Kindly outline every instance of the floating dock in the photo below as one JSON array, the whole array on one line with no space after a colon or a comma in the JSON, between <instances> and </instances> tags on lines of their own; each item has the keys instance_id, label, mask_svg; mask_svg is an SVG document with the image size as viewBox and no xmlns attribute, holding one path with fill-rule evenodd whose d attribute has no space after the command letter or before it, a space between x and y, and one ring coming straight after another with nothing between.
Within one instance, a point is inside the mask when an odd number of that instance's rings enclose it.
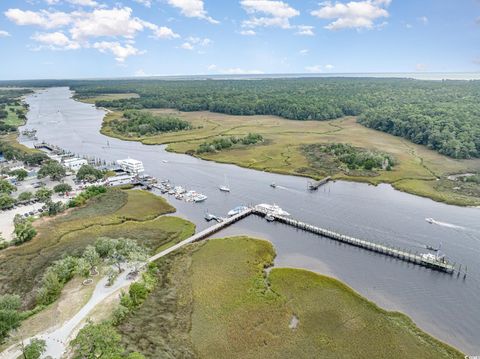
<instances>
[{"instance_id":1,"label":"floating dock","mask_svg":"<svg viewBox=\"0 0 480 359\"><path fill-rule=\"evenodd\" d=\"M340 234L329 230L318 227L287 217L269 213L258 207L254 207L253 213L262 216L269 214L277 221L311 233L317 234L340 242L399 259L405 261L433 269L451 274L455 272L455 266L445 261L427 259L418 254L388 246L378 244L365 240L359 239L345 235Z\"/></svg>"},{"instance_id":2,"label":"floating dock","mask_svg":"<svg viewBox=\"0 0 480 359\"><path fill-rule=\"evenodd\" d=\"M318 181L309 181L307 185L307 188L310 190L316 190L321 186L325 184L331 180L331 177L329 176L326 177Z\"/></svg>"}]
</instances>

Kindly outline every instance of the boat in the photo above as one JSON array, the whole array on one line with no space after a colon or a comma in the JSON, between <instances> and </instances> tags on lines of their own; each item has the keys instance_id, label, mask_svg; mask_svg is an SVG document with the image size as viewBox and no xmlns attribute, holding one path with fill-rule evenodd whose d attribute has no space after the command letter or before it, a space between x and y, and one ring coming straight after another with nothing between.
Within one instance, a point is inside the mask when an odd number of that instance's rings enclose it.
<instances>
[{"instance_id":1,"label":"boat","mask_svg":"<svg viewBox=\"0 0 480 359\"><path fill-rule=\"evenodd\" d=\"M441 243L438 247L434 247L429 245L425 245L425 248L429 250L437 252L440 251L441 245Z\"/></svg>"},{"instance_id":2,"label":"boat","mask_svg":"<svg viewBox=\"0 0 480 359\"><path fill-rule=\"evenodd\" d=\"M429 253L423 253L425 254L421 254L422 261L430 262L434 261L438 261L437 256L433 254Z\"/></svg>"},{"instance_id":3,"label":"boat","mask_svg":"<svg viewBox=\"0 0 480 359\"><path fill-rule=\"evenodd\" d=\"M247 210L249 208L245 206L238 206L234 208L227 213L228 217L231 217L236 215L242 212Z\"/></svg>"},{"instance_id":4,"label":"boat","mask_svg":"<svg viewBox=\"0 0 480 359\"><path fill-rule=\"evenodd\" d=\"M193 200L195 203L204 202L208 197L206 195L202 194L197 194L193 199Z\"/></svg>"},{"instance_id":5,"label":"boat","mask_svg":"<svg viewBox=\"0 0 480 359\"><path fill-rule=\"evenodd\" d=\"M230 192L230 189L228 185L226 175L225 178L224 184L219 187L219 190L223 192Z\"/></svg>"},{"instance_id":6,"label":"boat","mask_svg":"<svg viewBox=\"0 0 480 359\"><path fill-rule=\"evenodd\" d=\"M434 222L434 219L432 218L425 218L425 222L426 221L431 224L435 223Z\"/></svg>"},{"instance_id":7,"label":"boat","mask_svg":"<svg viewBox=\"0 0 480 359\"><path fill-rule=\"evenodd\" d=\"M267 214L265 217L265 219L269 222L271 222L275 220L275 217L271 214Z\"/></svg>"},{"instance_id":8,"label":"boat","mask_svg":"<svg viewBox=\"0 0 480 359\"><path fill-rule=\"evenodd\" d=\"M274 188L278 187L277 186L274 182L270 184L270 187Z\"/></svg>"},{"instance_id":9,"label":"boat","mask_svg":"<svg viewBox=\"0 0 480 359\"><path fill-rule=\"evenodd\" d=\"M258 207L259 209L267 214L271 214L275 216L275 215L280 216L289 216L290 214L282 209L278 205L274 204L273 205L267 204L263 203L265 204L261 204L257 205L257 209Z\"/></svg>"}]
</instances>

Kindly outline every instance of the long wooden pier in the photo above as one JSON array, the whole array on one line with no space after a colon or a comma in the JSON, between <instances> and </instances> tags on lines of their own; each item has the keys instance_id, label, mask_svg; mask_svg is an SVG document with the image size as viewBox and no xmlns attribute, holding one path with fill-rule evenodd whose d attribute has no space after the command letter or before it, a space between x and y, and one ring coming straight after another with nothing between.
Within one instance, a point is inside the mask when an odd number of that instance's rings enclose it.
<instances>
[{"instance_id":1,"label":"long wooden pier","mask_svg":"<svg viewBox=\"0 0 480 359\"><path fill-rule=\"evenodd\" d=\"M154 261L188 244L205 239L219 231L233 224L250 215L254 212L254 208L249 208L244 211L210 227L209 227L202 231L197 233L194 235L161 252L160 252L148 259L148 263Z\"/></svg>"},{"instance_id":2,"label":"long wooden pier","mask_svg":"<svg viewBox=\"0 0 480 359\"><path fill-rule=\"evenodd\" d=\"M444 260L432 260L425 258L418 254L395 248L348 236L344 235L325 229L308 224L288 217L270 214L277 221L311 233L317 234L340 242L382 254L419 265L451 274L455 272L455 266ZM258 207L254 207L253 213L262 216L269 214L266 211Z\"/></svg>"},{"instance_id":3,"label":"long wooden pier","mask_svg":"<svg viewBox=\"0 0 480 359\"><path fill-rule=\"evenodd\" d=\"M331 177L329 176L317 181L309 181L307 185L308 189L314 191L312 190L316 190L321 186L325 184L331 180Z\"/></svg>"}]
</instances>

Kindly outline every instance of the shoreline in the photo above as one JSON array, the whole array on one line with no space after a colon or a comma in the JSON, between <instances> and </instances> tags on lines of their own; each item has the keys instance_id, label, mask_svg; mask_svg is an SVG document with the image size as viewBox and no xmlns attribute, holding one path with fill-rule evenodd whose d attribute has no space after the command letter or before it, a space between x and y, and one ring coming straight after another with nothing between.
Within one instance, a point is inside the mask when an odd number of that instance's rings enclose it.
<instances>
[{"instance_id":1,"label":"shoreline","mask_svg":"<svg viewBox=\"0 0 480 359\"><path fill-rule=\"evenodd\" d=\"M435 201L436 202L462 207L471 208L480 208L480 199L476 199L471 196L469 200L465 199L452 199L442 195L441 192L437 194L423 192L409 187L407 188L401 186L402 182L411 180L423 182L431 182L435 181L439 178L400 178L392 181L382 180L375 180L375 177L353 177L340 173L331 175L333 181L342 181L368 184L374 186L385 184L390 186L395 190ZM173 140L156 143L150 142L148 137L128 137L106 130L109 120L107 115L115 113L115 111L93 105L98 109L100 109L106 112L100 128L100 133L104 136L130 142L138 142L147 146L152 146L161 145L165 146L165 151L172 153L187 155L201 160L215 162L215 163L235 165L239 167L252 170L284 175L288 175L303 178L306 180L318 180L323 177L311 176L288 171L272 170L268 168L263 170L230 160L215 159L174 149L169 145L185 141L177 141ZM75 98L73 100L88 104L92 104ZM184 113L174 109L165 109L179 112Z\"/></svg>"}]
</instances>

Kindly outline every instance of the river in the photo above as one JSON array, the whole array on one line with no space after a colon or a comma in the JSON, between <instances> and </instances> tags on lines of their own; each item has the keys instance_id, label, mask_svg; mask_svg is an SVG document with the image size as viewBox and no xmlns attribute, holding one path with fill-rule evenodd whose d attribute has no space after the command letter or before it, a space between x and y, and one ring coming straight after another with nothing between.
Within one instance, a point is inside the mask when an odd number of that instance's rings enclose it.
<instances>
[{"instance_id":1,"label":"river","mask_svg":"<svg viewBox=\"0 0 480 359\"><path fill-rule=\"evenodd\" d=\"M304 268L337 278L383 308L402 312L408 315L424 330L470 355L480 355L480 269L478 265L480 254L480 209L452 206L397 191L388 185L375 186L339 181L327 185L315 192L306 191L307 179L256 171L225 164L219 164L165 151L165 146L152 146L105 137L99 131L105 111L73 100L69 88L49 88L25 97L30 107L26 128L36 128L38 139L54 144L78 154L101 158L110 161L129 157L143 161L147 173L161 179L168 178L174 183L206 194L209 199L200 205L167 198L178 209L176 214L194 222L199 230L209 225L203 219L206 210L222 216L230 209L241 204L276 203L302 221L349 235L425 253L424 245L441 246L450 260L468 267L467 279L434 271L293 229L279 223L270 223L253 215L216 235L219 236L246 234L270 240L274 244L277 254L275 265ZM224 175L228 178L231 194L219 192L218 186L224 182ZM431 225L424 220L430 216L439 222ZM278 186L274 189L268 185L273 182ZM25 141L26 145L33 146L32 142Z\"/></svg>"}]
</instances>

